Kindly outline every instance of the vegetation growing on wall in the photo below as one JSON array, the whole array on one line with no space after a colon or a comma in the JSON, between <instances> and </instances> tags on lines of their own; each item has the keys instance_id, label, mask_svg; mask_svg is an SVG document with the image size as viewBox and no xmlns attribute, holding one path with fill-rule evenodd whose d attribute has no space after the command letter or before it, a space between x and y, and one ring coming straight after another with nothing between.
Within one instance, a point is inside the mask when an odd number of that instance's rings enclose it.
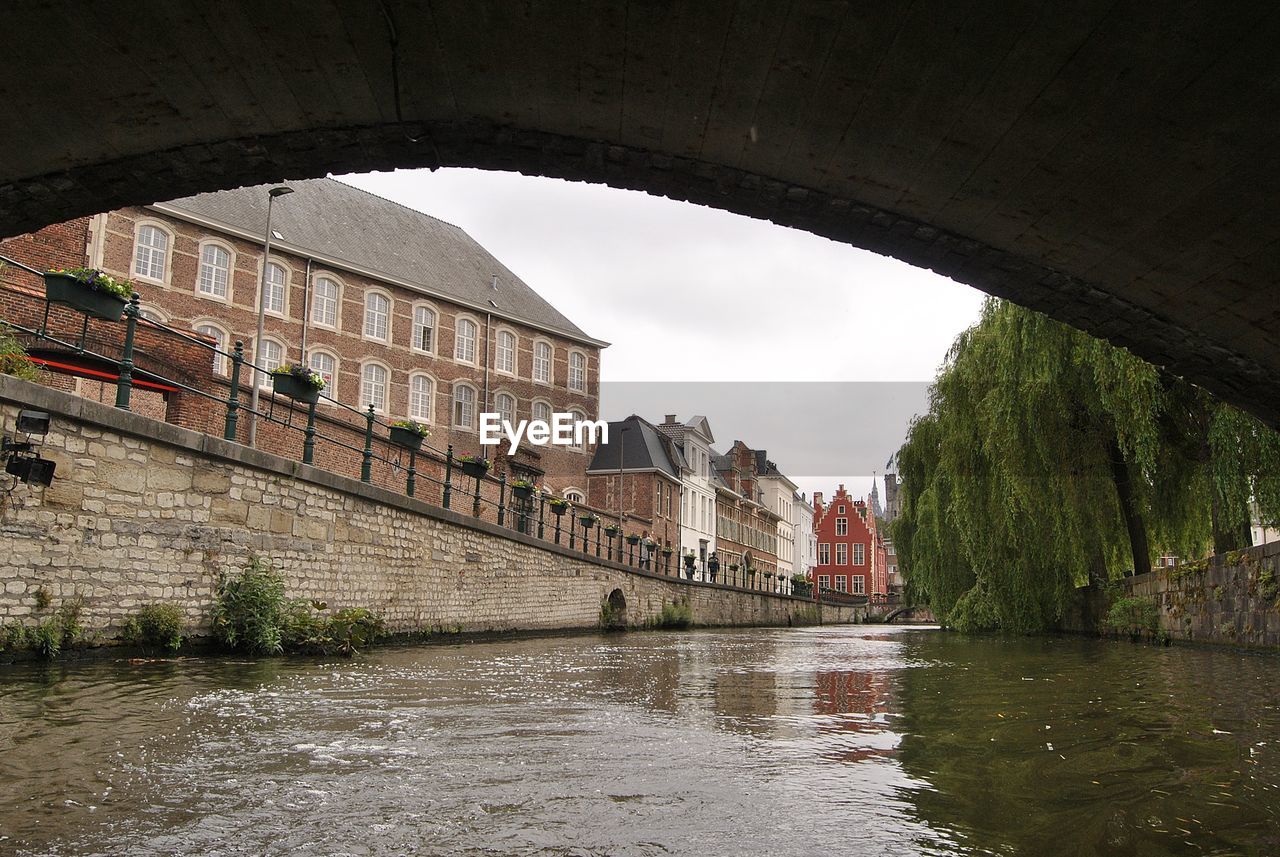
<instances>
[{"instance_id":1,"label":"vegetation growing on wall","mask_svg":"<svg viewBox=\"0 0 1280 857\"><path fill-rule=\"evenodd\" d=\"M45 660L53 660L64 650L81 641L84 631L80 619L83 608L83 597L77 594L63 601L56 610L33 625L25 625L20 622L7 623L0 628L0 652L33 652ZM47 591L41 588L36 590L35 599L38 611L42 612L52 607L52 600Z\"/></svg>"},{"instance_id":2,"label":"vegetation growing on wall","mask_svg":"<svg viewBox=\"0 0 1280 857\"><path fill-rule=\"evenodd\" d=\"M178 651L184 639L183 631L185 623L182 611L173 605L157 604L143 606L138 614L127 621L121 635L122 639L135 644L151 648L163 649L171 653Z\"/></svg>"},{"instance_id":3,"label":"vegetation growing on wall","mask_svg":"<svg viewBox=\"0 0 1280 857\"><path fill-rule=\"evenodd\" d=\"M7 327L0 325L0 374L5 374L31 381L37 381L40 371L38 365L31 361L25 350Z\"/></svg>"},{"instance_id":4,"label":"vegetation growing on wall","mask_svg":"<svg viewBox=\"0 0 1280 857\"><path fill-rule=\"evenodd\" d=\"M283 578L264 560L253 556L239 575L223 577L219 582L212 623L215 639L226 648L260 654L276 654L288 652L353 655L385 634L381 617L364 608L343 609L328 615L328 605L303 599L286 599Z\"/></svg>"},{"instance_id":5,"label":"vegetation growing on wall","mask_svg":"<svg viewBox=\"0 0 1280 857\"><path fill-rule=\"evenodd\" d=\"M670 603L664 603L659 615L652 620L652 627L663 629L675 629L682 630L690 628L693 623L693 615L691 605L686 601L677 600Z\"/></svg>"},{"instance_id":6,"label":"vegetation growing on wall","mask_svg":"<svg viewBox=\"0 0 1280 857\"><path fill-rule=\"evenodd\" d=\"M915 421L898 456L904 510L892 528L897 550L915 593L929 600L941 621L963 630L1039 631L1054 625L1075 585L1148 571L1157 550L1195 557L1212 548L1220 552L1248 546L1249 498L1256 498L1266 520L1280 520L1280 435L1243 413L1122 350L1028 310L992 298L985 305L979 323L959 336L931 391L930 412Z\"/></svg>"}]
</instances>

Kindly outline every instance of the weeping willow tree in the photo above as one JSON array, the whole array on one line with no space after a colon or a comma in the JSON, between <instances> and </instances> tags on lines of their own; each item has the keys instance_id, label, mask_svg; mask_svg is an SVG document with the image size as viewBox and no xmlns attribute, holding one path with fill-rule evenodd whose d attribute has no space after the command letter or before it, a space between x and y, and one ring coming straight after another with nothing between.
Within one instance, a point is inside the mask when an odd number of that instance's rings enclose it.
<instances>
[{"instance_id":1,"label":"weeping willow tree","mask_svg":"<svg viewBox=\"0 0 1280 857\"><path fill-rule=\"evenodd\" d=\"M1256 500L1268 518L1280 518L1280 444L1276 432L1122 350L1015 305L989 299L978 324L958 337L931 392L930 411L915 421L898 457L903 494L902 514L893 527L896 547L914 588L927 596L944 621L964 629L1041 630L1056 622L1073 587L1088 581L1149 570L1156 550L1198 556L1211 545L1222 551L1247 545L1250 500Z\"/></svg>"}]
</instances>

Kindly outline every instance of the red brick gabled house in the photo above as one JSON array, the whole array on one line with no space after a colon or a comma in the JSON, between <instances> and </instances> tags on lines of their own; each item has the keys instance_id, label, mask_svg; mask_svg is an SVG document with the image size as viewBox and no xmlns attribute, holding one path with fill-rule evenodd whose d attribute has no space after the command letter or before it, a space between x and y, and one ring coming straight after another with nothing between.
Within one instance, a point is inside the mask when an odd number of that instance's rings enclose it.
<instances>
[{"instance_id":1,"label":"red brick gabled house","mask_svg":"<svg viewBox=\"0 0 1280 857\"><path fill-rule=\"evenodd\" d=\"M861 499L852 499L842 483L829 503L824 503L821 493L815 493L814 529L818 546L818 558L812 576L820 591L826 589L848 594L881 597L887 593L887 577L884 567L884 547L877 531L877 522L869 506Z\"/></svg>"}]
</instances>

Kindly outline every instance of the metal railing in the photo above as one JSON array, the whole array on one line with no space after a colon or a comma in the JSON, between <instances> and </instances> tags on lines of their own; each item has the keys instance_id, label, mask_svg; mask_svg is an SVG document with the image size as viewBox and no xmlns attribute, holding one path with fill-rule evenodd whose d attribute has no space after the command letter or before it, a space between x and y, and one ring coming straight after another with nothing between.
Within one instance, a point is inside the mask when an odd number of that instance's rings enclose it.
<instances>
[{"instance_id":1,"label":"metal railing","mask_svg":"<svg viewBox=\"0 0 1280 857\"><path fill-rule=\"evenodd\" d=\"M459 499L469 503L472 517L493 520L497 525L593 557L654 574L681 578L682 560L676 552L651 541L604 526L593 508L508 484L507 476L481 472L455 453L452 443L442 450L424 441L416 448L393 443L386 435L392 425L379 418L371 404L361 409L320 393L315 401L305 402L305 425L298 429L293 420L298 403L272 391L267 407L255 410L241 400L241 379L246 368L270 377L272 371L245 358L243 340L236 340L230 351L142 314L140 296L135 293L125 302L122 314L125 326L119 357L87 348L89 317L86 313L78 343L50 333L51 302L46 299L43 319L38 327L30 328L0 319L0 325L34 343L46 343L117 369L115 407L130 411L135 380L154 382L213 403L224 411L222 439L236 443L242 415L302 433L301 462L313 466L317 442L327 443L359 459L360 482L372 484L374 467L379 464L390 474L403 473L404 495L426 501L421 495L424 482L432 487L442 509L456 510ZM227 395L219 396L135 363L138 326L149 328L208 351L230 361ZM726 570L720 580L699 582L728 589L782 593L762 574ZM362 447L318 429L317 406L320 400L351 418L350 422L326 416L325 421L362 437ZM46 273L0 255L0 261L41 278ZM443 479L418 467L423 458L443 468ZM276 415L278 399L284 399L285 417Z\"/></svg>"}]
</instances>

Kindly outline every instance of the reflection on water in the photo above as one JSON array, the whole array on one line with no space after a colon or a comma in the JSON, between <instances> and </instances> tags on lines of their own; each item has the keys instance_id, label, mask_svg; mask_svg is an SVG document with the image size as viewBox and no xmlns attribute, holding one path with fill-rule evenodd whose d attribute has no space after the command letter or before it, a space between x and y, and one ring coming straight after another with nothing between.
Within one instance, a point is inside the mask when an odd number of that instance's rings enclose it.
<instances>
[{"instance_id":1,"label":"reflection on water","mask_svg":"<svg viewBox=\"0 0 1280 857\"><path fill-rule=\"evenodd\" d=\"M1279 854L1277 659L1187 648L1159 649L1083 640L975 641L930 630L837 628L589 636L380 651L355 662L212 661L8 668L0 674L0 853L35 854L817 854L890 855L923 854Z\"/></svg>"}]
</instances>

